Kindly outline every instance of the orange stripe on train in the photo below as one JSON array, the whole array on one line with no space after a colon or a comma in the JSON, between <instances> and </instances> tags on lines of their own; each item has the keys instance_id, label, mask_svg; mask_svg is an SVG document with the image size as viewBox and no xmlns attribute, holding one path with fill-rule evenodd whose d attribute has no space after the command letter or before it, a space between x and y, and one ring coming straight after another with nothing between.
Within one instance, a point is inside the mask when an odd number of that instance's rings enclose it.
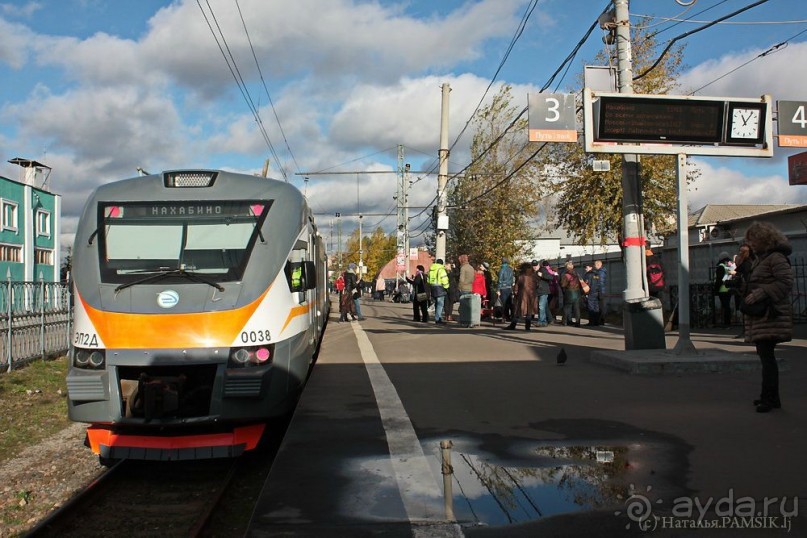
<instances>
[{"instance_id":1,"label":"orange stripe on train","mask_svg":"<svg viewBox=\"0 0 807 538\"><path fill-rule=\"evenodd\" d=\"M309 303L292 308L281 330L281 333L286 329L291 322L293 318L298 316L307 314L313 306Z\"/></svg>"},{"instance_id":2,"label":"orange stripe on train","mask_svg":"<svg viewBox=\"0 0 807 538\"><path fill-rule=\"evenodd\" d=\"M166 349L196 347L229 347L270 290L266 290L258 299L243 307L226 311L179 314L141 314L106 312L92 307L79 297L90 320L107 348L135 349L142 348L162 348Z\"/></svg>"}]
</instances>

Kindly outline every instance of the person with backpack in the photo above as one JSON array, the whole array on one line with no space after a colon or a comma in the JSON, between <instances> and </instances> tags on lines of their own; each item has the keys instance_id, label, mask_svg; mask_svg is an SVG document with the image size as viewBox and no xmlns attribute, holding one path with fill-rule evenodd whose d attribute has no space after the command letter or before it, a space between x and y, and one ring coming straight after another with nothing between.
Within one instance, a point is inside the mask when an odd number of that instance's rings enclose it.
<instances>
[{"instance_id":1,"label":"person with backpack","mask_svg":"<svg viewBox=\"0 0 807 538\"><path fill-rule=\"evenodd\" d=\"M503 258L499 272L497 285L498 295L503 311L503 316L506 321L510 321L510 307L512 295L512 290L514 282L514 275L513 268L509 265L509 261L507 258Z\"/></svg>"},{"instance_id":2,"label":"person with backpack","mask_svg":"<svg viewBox=\"0 0 807 538\"><path fill-rule=\"evenodd\" d=\"M660 260L650 248L645 251L646 257L646 271L648 287L648 293L650 297L658 298L665 287L664 271Z\"/></svg>"}]
</instances>

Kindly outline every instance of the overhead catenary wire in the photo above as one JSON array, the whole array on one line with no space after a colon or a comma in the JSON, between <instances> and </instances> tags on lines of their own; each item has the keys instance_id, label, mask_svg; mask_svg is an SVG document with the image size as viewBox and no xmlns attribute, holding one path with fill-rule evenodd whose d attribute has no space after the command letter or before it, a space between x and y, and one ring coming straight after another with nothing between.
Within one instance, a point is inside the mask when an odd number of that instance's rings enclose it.
<instances>
[{"instance_id":1,"label":"overhead catenary wire","mask_svg":"<svg viewBox=\"0 0 807 538\"><path fill-rule=\"evenodd\" d=\"M301 170L291 149L285 132L271 96L257 57L242 11L238 0L235 0L235 2L244 30L261 82L266 94L280 132L290 156L295 165L296 170Z\"/></svg>"},{"instance_id":2,"label":"overhead catenary wire","mask_svg":"<svg viewBox=\"0 0 807 538\"><path fill-rule=\"evenodd\" d=\"M197 4L230 71L238 87L241 94L253 116L264 140L284 179L288 182L288 178L275 149L266 130L257 108L242 77L236 61L231 51L213 10L208 0L205 1L210 14L209 18L202 5L200 0L197 0ZM210 20L212 18L219 33L218 36Z\"/></svg>"},{"instance_id":3,"label":"overhead catenary wire","mask_svg":"<svg viewBox=\"0 0 807 538\"><path fill-rule=\"evenodd\" d=\"M543 92L553 83L555 79L571 62L599 24L598 20L599 16L590 26L584 35L542 87L539 92ZM524 107L499 136L498 136L476 157L471 162L458 172L448 178L447 184L464 173L471 167L477 163L494 147L499 143L518 122L524 114L528 111L528 107ZM500 182L496 184L493 188L497 187L511 178L516 172L521 170L529 161L537 155L546 144L544 144L513 172ZM606 13L611 4L610 0L599 15ZM425 212L424 210L410 218L412 219L416 218ZM437 200L437 196L435 196L428 205L432 204ZM490 189L483 194L486 194L491 191Z\"/></svg>"},{"instance_id":4,"label":"overhead catenary wire","mask_svg":"<svg viewBox=\"0 0 807 538\"><path fill-rule=\"evenodd\" d=\"M708 83L690 92L690 95L693 95L699 91L730 75L753 62L759 59L770 55L780 51L787 47L788 43L794 39L807 32L807 28L792 36L784 41L770 47L765 51L722 75Z\"/></svg>"},{"instance_id":5,"label":"overhead catenary wire","mask_svg":"<svg viewBox=\"0 0 807 538\"><path fill-rule=\"evenodd\" d=\"M513 37L506 50L496 70L478 103L471 115L454 141L449 148L449 152L451 151L465 132L478 111L481 107L484 100L508 59L516 43L523 33L527 23L530 17L536 8L539 0L531 0L525 11Z\"/></svg>"},{"instance_id":6,"label":"overhead catenary wire","mask_svg":"<svg viewBox=\"0 0 807 538\"><path fill-rule=\"evenodd\" d=\"M676 42L708 28L760 5L768 2L770 0L759 0L742 8L717 19L691 31L681 34L670 40L665 48L653 64L646 70L633 78L634 81L639 80L654 70L658 66L669 51Z\"/></svg>"}]
</instances>

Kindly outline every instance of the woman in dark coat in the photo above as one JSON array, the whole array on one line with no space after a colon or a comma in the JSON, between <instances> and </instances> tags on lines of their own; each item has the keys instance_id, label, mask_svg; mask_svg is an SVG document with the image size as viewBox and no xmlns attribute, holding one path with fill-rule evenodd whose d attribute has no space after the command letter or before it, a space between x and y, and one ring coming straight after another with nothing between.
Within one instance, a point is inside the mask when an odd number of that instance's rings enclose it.
<instances>
[{"instance_id":1,"label":"woman in dark coat","mask_svg":"<svg viewBox=\"0 0 807 538\"><path fill-rule=\"evenodd\" d=\"M760 398L754 401L757 412L767 412L781 407L778 378L778 368L774 352L777 343L791 341L793 331L793 319L791 297L793 282L793 273L788 257L792 253L792 248L787 238L772 225L766 222L753 222L746 231L745 240L756 258L752 263L751 271L747 280L747 293L744 299L745 306L767 301L770 306L757 316L746 311L744 316L745 332L745 341L754 343L762 364L762 384Z\"/></svg>"},{"instance_id":2,"label":"woman in dark coat","mask_svg":"<svg viewBox=\"0 0 807 538\"><path fill-rule=\"evenodd\" d=\"M406 278L406 281L413 285L413 320L416 322L423 322L428 323L428 311L430 292L430 287L427 282L427 277L424 273L425 269L423 265L417 265L417 273L411 278ZM418 299L418 294L426 293L426 297L423 301Z\"/></svg>"},{"instance_id":3,"label":"woman in dark coat","mask_svg":"<svg viewBox=\"0 0 807 538\"><path fill-rule=\"evenodd\" d=\"M560 278L560 284L563 291L564 317L564 325L570 325L574 324L576 327L580 327L580 301L581 293L580 278L571 261L565 262L565 271ZM573 316L576 321L574 323L571 321Z\"/></svg>"},{"instance_id":4,"label":"woman in dark coat","mask_svg":"<svg viewBox=\"0 0 807 538\"><path fill-rule=\"evenodd\" d=\"M504 329L509 330L515 330L518 319L523 316L525 322L525 330L529 331L531 326L531 319L536 313L536 299L535 292L536 286L535 273L529 261L521 264L518 277L516 281L514 292L513 311L512 322Z\"/></svg>"}]
</instances>

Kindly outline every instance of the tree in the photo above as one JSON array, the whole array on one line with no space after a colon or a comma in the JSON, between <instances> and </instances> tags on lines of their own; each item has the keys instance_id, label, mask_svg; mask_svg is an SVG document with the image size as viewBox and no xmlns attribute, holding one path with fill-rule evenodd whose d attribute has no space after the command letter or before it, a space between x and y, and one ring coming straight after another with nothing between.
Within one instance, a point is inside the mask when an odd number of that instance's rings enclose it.
<instances>
[{"instance_id":1,"label":"tree","mask_svg":"<svg viewBox=\"0 0 807 538\"><path fill-rule=\"evenodd\" d=\"M72 270L72 246L66 246L66 254L62 262L60 269L60 281L66 284L68 276Z\"/></svg>"},{"instance_id":2,"label":"tree","mask_svg":"<svg viewBox=\"0 0 807 538\"><path fill-rule=\"evenodd\" d=\"M370 236L362 236L361 247L362 253L361 260L367 268L366 277L373 278L396 254L396 238L395 234L386 235L379 226ZM357 227L351 234L347 240L345 253L343 255L343 263L346 265L350 263L356 263L358 266L359 258L359 231Z\"/></svg>"},{"instance_id":3,"label":"tree","mask_svg":"<svg viewBox=\"0 0 807 538\"><path fill-rule=\"evenodd\" d=\"M511 259L521 257L521 241L534 238L531 221L540 210L542 194L538 184L538 163L530 158L532 150L527 141L527 118L512 105L511 86L504 84L493 98L491 104L481 109L474 119L475 129L471 149L472 163L461 177L454 178L449 185L447 196L451 224L447 239L447 254L450 260L461 254L470 254L472 264L489 260L495 267L503 256Z\"/></svg>"},{"instance_id":4,"label":"tree","mask_svg":"<svg viewBox=\"0 0 807 538\"><path fill-rule=\"evenodd\" d=\"M610 172L593 172L590 162L591 157L585 153L581 144L548 144L538 156L546 170L550 171L554 179L545 185L547 192L554 194L555 219L554 225L563 227L577 236L580 244L589 244L598 239L604 244L609 239L621 237L623 223L621 155L598 154L595 158L610 161ZM677 205L676 157L672 155L642 155L639 171L645 228L663 236L675 229ZM634 82L634 91L638 94L667 94L676 88L675 80L682 68L683 46L673 48L654 69ZM656 39L647 29L633 31L632 40L633 72L637 74L644 73L655 61ZM598 54L597 62L603 64L616 64L615 46L609 59L602 53ZM687 180L691 182L699 176L700 172L690 167Z\"/></svg>"}]
</instances>

